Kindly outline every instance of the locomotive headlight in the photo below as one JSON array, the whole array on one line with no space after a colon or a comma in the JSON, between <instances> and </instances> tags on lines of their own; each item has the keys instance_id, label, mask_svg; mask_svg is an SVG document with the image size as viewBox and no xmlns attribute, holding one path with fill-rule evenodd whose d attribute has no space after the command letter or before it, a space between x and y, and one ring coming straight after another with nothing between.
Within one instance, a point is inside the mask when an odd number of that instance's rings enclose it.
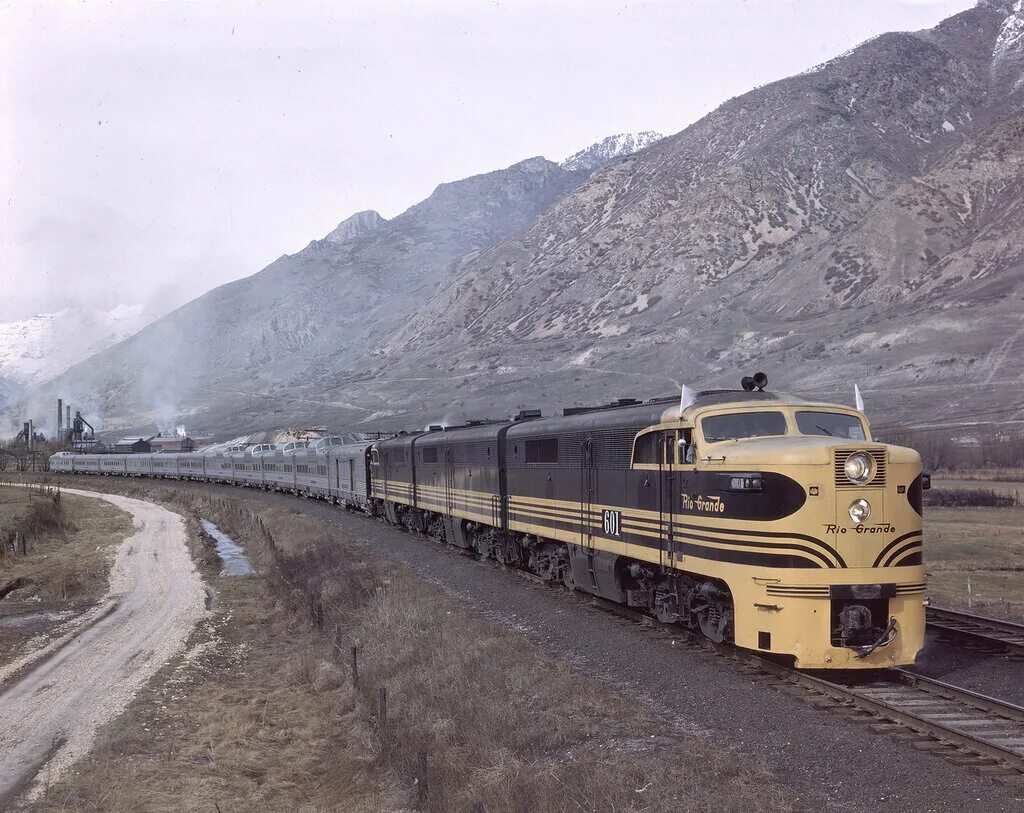
<instances>
[{"instance_id":1,"label":"locomotive headlight","mask_svg":"<svg viewBox=\"0 0 1024 813\"><path fill-rule=\"evenodd\" d=\"M858 498L851 503L849 507L849 514L854 523L858 524L863 524L870 517L871 511L871 507L868 501L862 498Z\"/></svg>"},{"instance_id":2,"label":"locomotive headlight","mask_svg":"<svg viewBox=\"0 0 1024 813\"><path fill-rule=\"evenodd\" d=\"M868 482L873 477L873 462L870 456L862 452L856 452L848 457L844 467L847 478L855 484L862 485Z\"/></svg>"}]
</instances>

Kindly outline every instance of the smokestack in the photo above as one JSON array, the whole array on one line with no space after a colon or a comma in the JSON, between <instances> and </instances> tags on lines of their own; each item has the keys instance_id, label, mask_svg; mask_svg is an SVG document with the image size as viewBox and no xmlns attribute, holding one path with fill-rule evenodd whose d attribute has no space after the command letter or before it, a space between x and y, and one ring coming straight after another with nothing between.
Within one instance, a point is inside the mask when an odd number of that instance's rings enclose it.
<instances>
[{"instance_id":1,"label":"smokestack","mask_svg":"<svg viewBox=\"0 0 1024 813\"><path fill-rule=\"evenodd\" d=\"M71 414L71 407L70 403L66 405L66 416L65 429L70 430L72 425Z\"/></svg>"},{"instance_id":2,"label":"smokestack","mask_svg":"<svg viewBox=\"0 0 1024 813\"><path fill-rule=\"evenodd\" d=\"M29 429L28 446L30 451L34 449L34 437L35 433L34 428L34 423L31 418L28 425Z\"/></svg>"},{"instance_id":3,"label":"smokestack","mask_svg":"<svg viewBox=\"0 0 1024 813\"><path fill-rule=\"evenodd\" d=\"M55 439L58 443L62 442L63 406L63 400L60 398L57 399L57 415L56 434Z\"/></svg>"}]
</instances>

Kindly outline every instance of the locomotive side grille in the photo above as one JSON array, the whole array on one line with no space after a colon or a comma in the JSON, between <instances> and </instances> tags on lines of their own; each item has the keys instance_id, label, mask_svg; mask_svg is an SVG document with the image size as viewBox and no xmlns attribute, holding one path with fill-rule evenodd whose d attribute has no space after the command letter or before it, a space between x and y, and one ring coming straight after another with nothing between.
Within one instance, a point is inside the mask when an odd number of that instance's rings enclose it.
<instances>
[{"instance_id":1,"label":"locomotive side grille","mask_svg":"<svg viewBox=\"0 0 1024 813\"><path fill-rule=\"evenodd\" d=\"M781 596L806 597L829 597L829 588L826 584L825 586L815 585L794 585L774 584L767 586L766 591L768 595Z\"/></svg>"},{"instance_id":2,"label":"locomotive side grille","mask_svg":"<svg viewBox=\"0 0 1024 813\"><path fill-rule=\"evenodd\" d=\"M593 465L597 468L629 469L631 463L634 437L644 426L594 430L583 432L549 434L506 439L507 464L509 468L521 468L532 467L545 468L580 469L583 461L583 444L590 440ZM525 447L526 441L557 440L557 461L532 463L525 463Z\"/></svg>"},{"instance_id":3,"label":"locomotive side grille","mask_svg":"<svg viewBox=\"0 0 1024 813\"><path fill-rule=\"evenodd\" d=\"M834 474L835 488L840 489L852 489L884 487L886 480L886 450L882 449L865 450L861 449L837 450L835 454ZM853 454L860 451L867 454L873 459L875 466L875 472L873 477L868 483L861 485L850 482L845 473L845 462Z\"/></svg>"}]
</instances>

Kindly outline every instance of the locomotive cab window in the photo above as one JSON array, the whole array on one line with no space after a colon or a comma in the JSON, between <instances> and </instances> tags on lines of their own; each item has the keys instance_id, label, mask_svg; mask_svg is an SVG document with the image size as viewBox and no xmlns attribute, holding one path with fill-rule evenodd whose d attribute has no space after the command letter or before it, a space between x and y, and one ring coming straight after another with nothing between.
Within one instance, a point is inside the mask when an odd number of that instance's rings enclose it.
<instances>
[{"instance_id":1,"label":"locomotive cab window","mask_svg":"<svg viewBox=\"0 0 1024 813\"><path fill-rule=\"evenodd\" d=\"M786 435L787 431L785 416L781 412L769 411L755 411L708 416L701 419L701 423L704 439L709 443L747 438Z\"/></svg>"},{"instance_id":2,"label":"locomotive cab window","mask_svg":"<svg viewBox=\"0 0 1024 813\"><path fill-rule=\"evenodd\" d=\"M654 432L648 432L648 433L638 436L634 445L633 464L656 464L658 461L658 433Z\"/></svg>"},{"instance_id":3,"label":"locomotive cab window","mask_svg":"<svg viewBox=\"0 0 1024 813\"><path fill-rule=\"evenodd\" d=\"M653 431L641 435L637 438L634 445L633 464L673 464L677 462L676 449L676 431Z\"/></svg>"},{"instance_id":4,"label":"locomotive cab window","mask_svg":"<svg viewBox=\"0 0 1024 813\"><path fill-rule=\"evenodd\" d=\"M858 416L832 412L820 411L796 411L796 418L797 426L801 434L838 437L853 440L866 440L865 430L862 422Z\"/></svg>"},{"instance_id":5,"label":"locomotive cab window","mask_svg":"<svg viewBox=\"0 0 1024 813\"><path fill-rule=\"evenodd\" d=\"M437 447L426 447L422 449L422 463L438 463L438 451Z\"/></svg>"},{"instance_id":6,"label":"locomotive cab window","mask_svg":"<svg viewBox=\"0 0 1024 813\"><path fill-rule=\"evenodd\" d=\"M678 461L683 464L688 465L692 465L696 463L696 447L693 441L692 429L684 429L680 431L677 444L678 448Z\"/></svg>"}]
</instances>

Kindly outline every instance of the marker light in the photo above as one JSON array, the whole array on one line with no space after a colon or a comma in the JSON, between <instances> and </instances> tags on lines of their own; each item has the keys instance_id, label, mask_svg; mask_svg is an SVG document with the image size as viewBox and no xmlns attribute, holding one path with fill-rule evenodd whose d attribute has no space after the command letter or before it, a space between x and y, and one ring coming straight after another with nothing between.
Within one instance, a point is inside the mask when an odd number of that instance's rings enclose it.
<instances>
[{"instance_id":1,"label":"marker light","mask_svg":"<svg viewBox=\"0 0 1024 813\"><path fill-rule=\"evenodd\" d=\"M871 511L871 507L868 501L862 498L858 498L851 503L849 507L849 514L854 523L858 524L862 524L870 517Z\"/></svg>"},{"instance_id":2,"label":"marker light","mask_svg":"<svg viewBox=\"0 0 1024 813\"><path fill-rule=\"evenodd\" d=\"M761 475L731 475L729 487L731 491L745 492L759 492L763 490L763 481Z\"/></svg>"},{"instance_id":3,"label":"marker light","mask_svg":"<svg viewBox=\"0 0 1024 813\"><path fill-rule=\"evenodd\" d=\"M862 452L856 452L848 457L844 467L846 475L851 482L860 485L867 483L873 477L873 462L870 456Z\"/></svg>"}]
</instances>

